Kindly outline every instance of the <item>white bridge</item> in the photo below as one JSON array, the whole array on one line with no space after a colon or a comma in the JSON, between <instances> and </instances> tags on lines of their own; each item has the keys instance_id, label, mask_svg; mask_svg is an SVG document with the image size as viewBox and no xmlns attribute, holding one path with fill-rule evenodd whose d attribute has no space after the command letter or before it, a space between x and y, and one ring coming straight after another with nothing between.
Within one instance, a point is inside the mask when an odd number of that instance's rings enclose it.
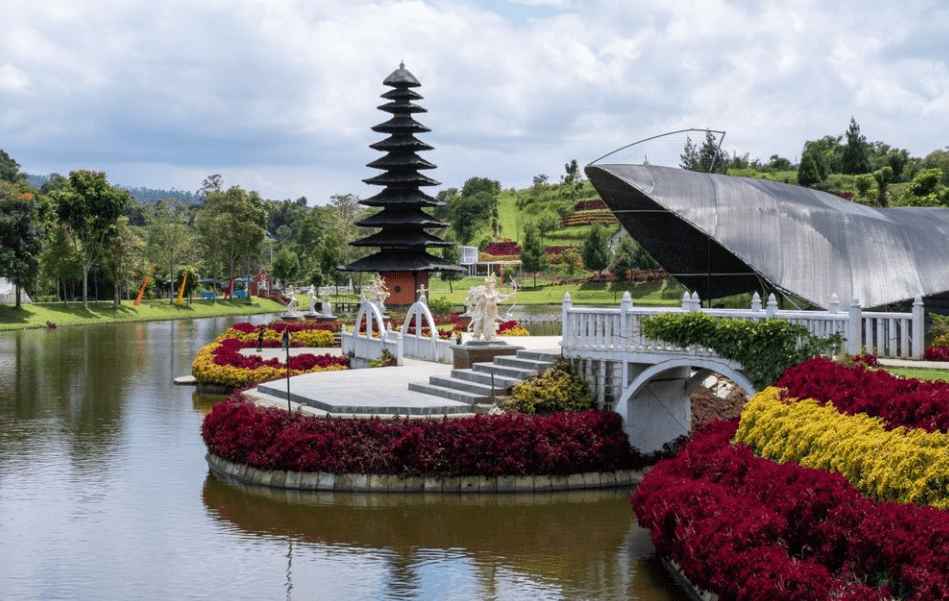
<instances>
[{"instance_id":1,"label":"white bridge","mask_svg":"<svg viewBox=\"0 0 949 601\"><path fill-rule=\"evenodd\" d=\"M622 414L632 445L645 453L661 449L664 444L691 432L691 392L710 374L717 373L730 379L750 394L754 393L753 383L742 365L722 357L711 349L695 345L685 348L646 338L641 332L641 320L645 317L668 313L700 311L721 319L756 320L775 318L802 325L811 333L823 337L841 333L847 354L869 353L883 357L922 358L924 344L924 311L921 299L916 299L910 313L864 312L856 298L842 311L835 295L827 311L780 311L772 294L765 307L756 293L749 310L723 309L703 309L696 294L685 294L680 307L634 307L627 292L618 308L574 307L568 293L562 303L562 353L589 382L599 403Z\"/></svg>"}]
</instances>

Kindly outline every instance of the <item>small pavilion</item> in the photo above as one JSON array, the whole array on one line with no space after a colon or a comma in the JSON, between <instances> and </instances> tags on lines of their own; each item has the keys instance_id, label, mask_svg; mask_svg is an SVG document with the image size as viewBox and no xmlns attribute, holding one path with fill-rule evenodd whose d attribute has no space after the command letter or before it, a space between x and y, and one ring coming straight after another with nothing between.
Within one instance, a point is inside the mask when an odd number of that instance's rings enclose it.
<instances>
[{"instance_id":1,"label":"small pavilion","mask_svg":"<svg viewBox=\"0 0 949 601\"><path fill-rule=\"evenodd\" d=\"M448 224L431 216L423 209L441 206L441 202L420 190L421 186L436 186L441 184L419 172L437 167L416 153L434 149L414 136L431 130L414 119L412 115L428 111L413 102L423 97L414 90L421 84L401 63L398 69L385 78L383 84L394 89L381 94L388 102L377 108L392 115L388 121L372 127L373 131L390 135L385 139L369 146L375 150L386 152L384 156L366 165L384 172L363 181L371 185L385 186L379 194L359 202L364 205L382 210L356 223L363 228L379 228L375 233L349 243L357 247L378 247L380 251L338 268L343 271L358 272L378 272L384 280L390 295L385 303L392 305L411 305L417 298L418 289L428 284L429 272L466 271L461 267L428 253L426 248L450 246L454 244L426 231L430 229L445 228Z\"/></svg>"}]
</instances>

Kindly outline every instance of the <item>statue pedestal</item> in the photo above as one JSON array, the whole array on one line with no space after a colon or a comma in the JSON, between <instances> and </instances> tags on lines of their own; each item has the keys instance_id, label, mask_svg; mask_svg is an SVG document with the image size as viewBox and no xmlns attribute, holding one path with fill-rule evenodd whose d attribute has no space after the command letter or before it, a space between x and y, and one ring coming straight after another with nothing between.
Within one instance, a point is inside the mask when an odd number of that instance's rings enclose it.
<instances>
[{"instance_id":1,"label":"statue pedestal","mask_svg":"<svg viewBox=\"0 0 949 601\"><path fill-rule=\"evenodd\" d=\"M496 356L515 356L518 350L523 350L524 347L515 346L503 341L469 341L462 345L454 345L450 347L453 354L453 369L471 369L474 363L492 362Z\"/></svg>"}]
</instances>

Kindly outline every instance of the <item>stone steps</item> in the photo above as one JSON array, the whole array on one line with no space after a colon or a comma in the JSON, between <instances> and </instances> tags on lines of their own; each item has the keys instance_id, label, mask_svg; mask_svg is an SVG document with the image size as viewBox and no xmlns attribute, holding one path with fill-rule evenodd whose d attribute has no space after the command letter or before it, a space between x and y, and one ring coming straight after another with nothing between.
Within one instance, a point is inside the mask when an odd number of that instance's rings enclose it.
<instances>
[{"instance_id":1,"label":"stone steps","mask_svg":"<svg viewBox=\"0 0 949 601\"><path fill-rule=\"evenodd\" d=\"M471 369L453 369L449 377L441 376L431 376L428 383L408 383L409 390L469 404L476 412L483 412L496 404L499 399L507 398L509 389L529 377L537 375L553 365L559 357L558 353L540 351L518 350L516 356L497 356L492 363L474 363Z\"/></svg>"}]
</instances>

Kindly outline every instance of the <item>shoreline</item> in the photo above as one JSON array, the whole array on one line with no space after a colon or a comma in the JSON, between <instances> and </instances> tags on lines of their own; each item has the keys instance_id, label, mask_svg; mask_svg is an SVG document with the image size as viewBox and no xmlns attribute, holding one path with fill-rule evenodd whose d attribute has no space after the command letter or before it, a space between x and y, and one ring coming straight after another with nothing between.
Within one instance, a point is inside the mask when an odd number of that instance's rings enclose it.
<instances>
[{"instance_id":1,"label":"shoreline","mask_svg":"<svg viewBox=\"0 0 949 601\"><path fill-rule=\"evenodd\" d=\"M321 492L386 493L432 493L447 494L470 493L493 494L524 493L541 493L582 490L633 487L637 485L647 470L621 470L613 472L597 472L573 474L565 476L543 475L519 476L496 476L418 477L383 474L337 474L325 472L302 472L282 470L263 470L232 462L213 454L209 451L205 456L211 472L240 484L278 489Z\"/></svg>"}]
</instances>

